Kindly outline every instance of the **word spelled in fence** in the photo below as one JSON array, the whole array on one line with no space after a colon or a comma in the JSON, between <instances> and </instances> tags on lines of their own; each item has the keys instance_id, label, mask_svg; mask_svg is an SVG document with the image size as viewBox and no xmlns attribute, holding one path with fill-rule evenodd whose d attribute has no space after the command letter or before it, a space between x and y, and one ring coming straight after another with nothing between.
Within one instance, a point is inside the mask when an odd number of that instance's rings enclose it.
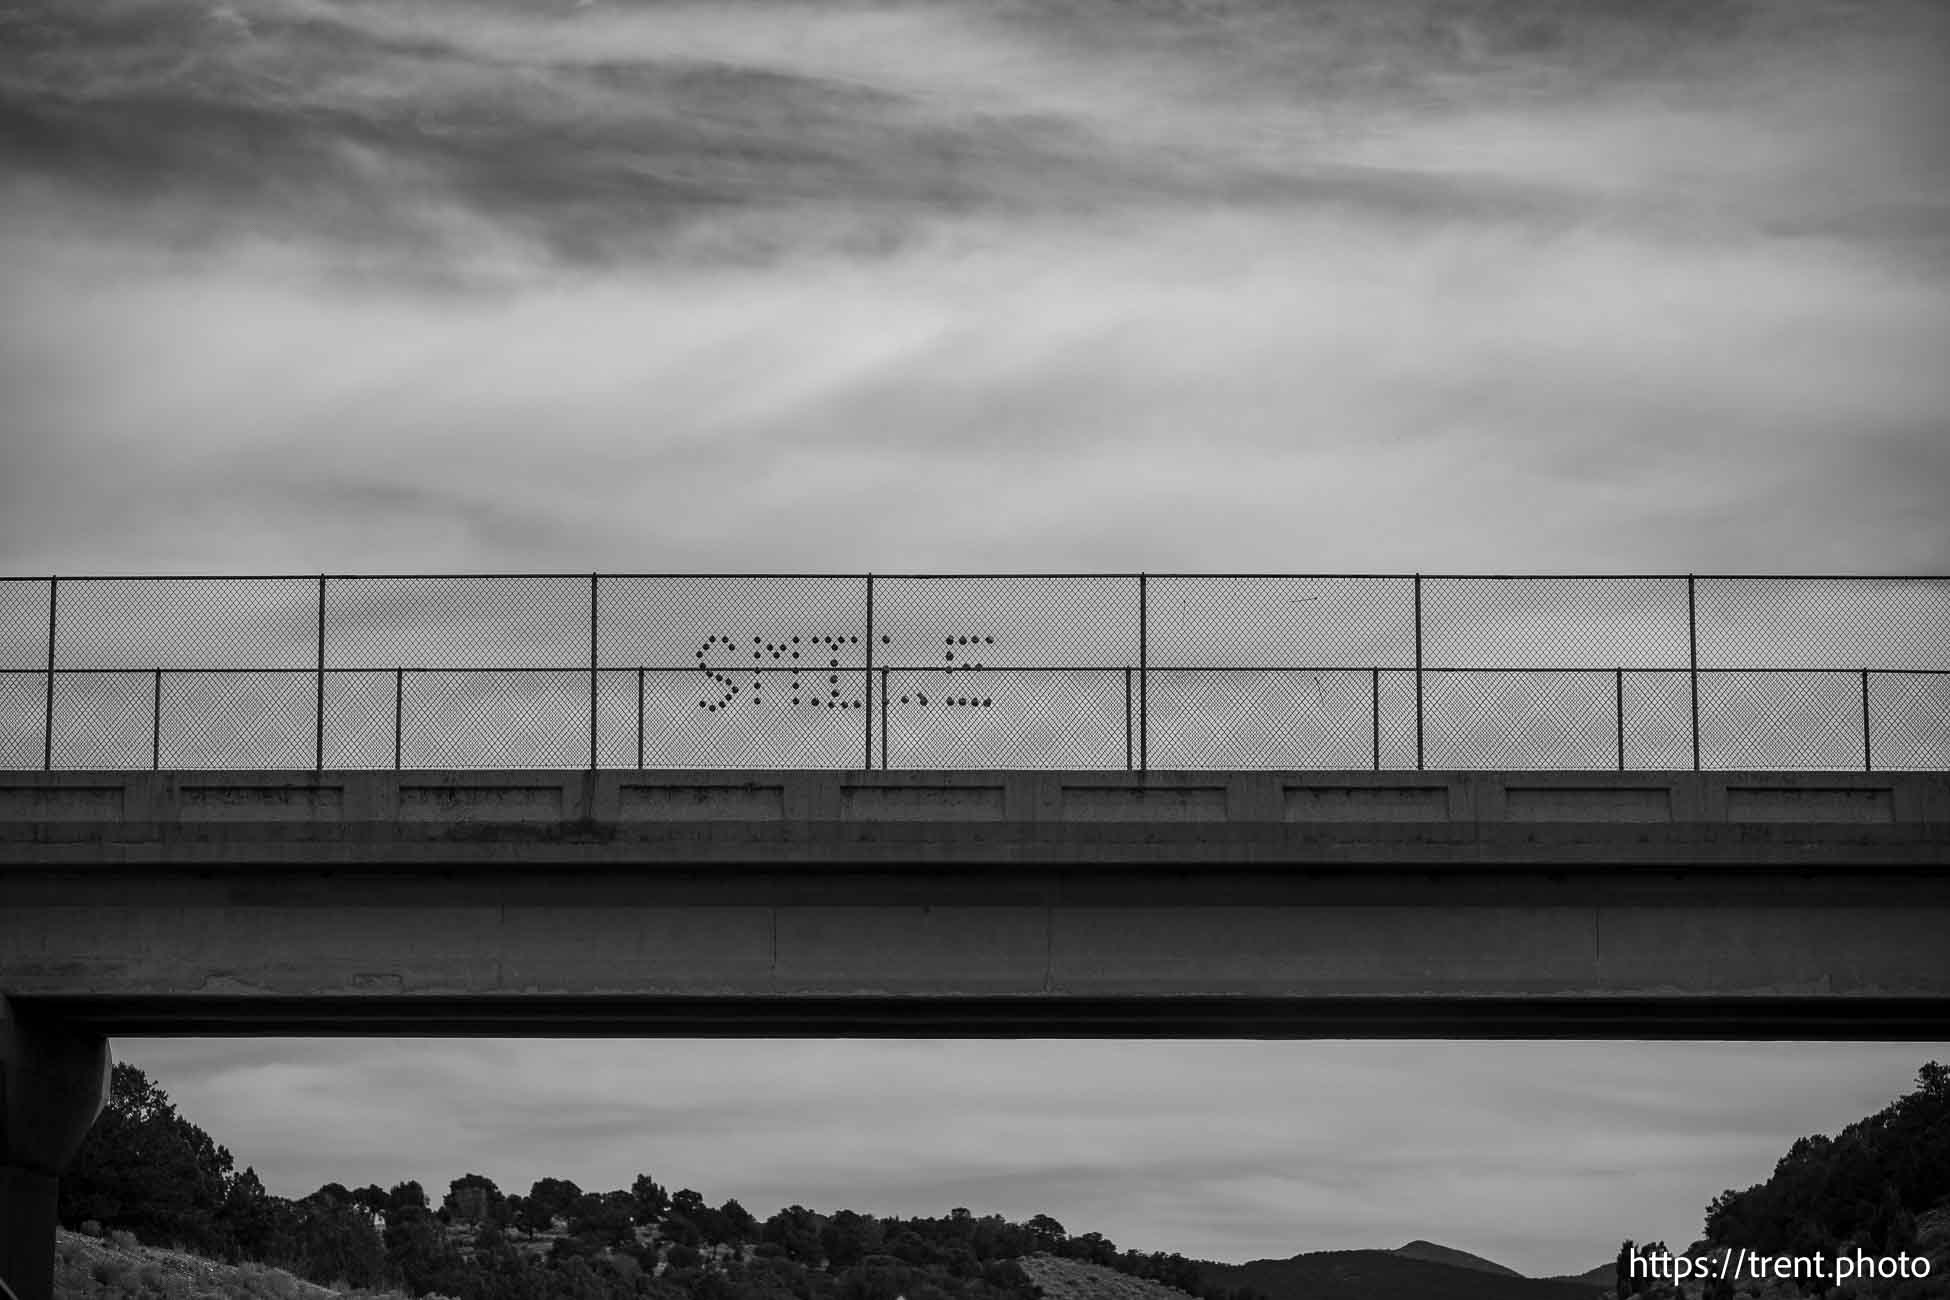
<instances>
[{"instance_id":1,"label":"word spelled in fence","mask_svg":"<svg viewBox=\"0 0 1950 1300\"><path fill-rule=\"evenodd\" d=\"M716 768L1950 770L1950 578L1195 575L554 575L0 579L0 767L19 769Z\"/></svg>"}]
</instances>

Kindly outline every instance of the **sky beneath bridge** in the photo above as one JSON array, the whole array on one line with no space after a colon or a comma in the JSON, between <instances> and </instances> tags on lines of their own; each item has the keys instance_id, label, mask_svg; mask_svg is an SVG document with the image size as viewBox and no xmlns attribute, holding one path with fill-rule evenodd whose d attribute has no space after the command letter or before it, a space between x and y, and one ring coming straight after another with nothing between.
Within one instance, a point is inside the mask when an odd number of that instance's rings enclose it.
<instances>
[{"instance_id":1,"label":"sky beneath bridge","mask_svg":"<svg viewBox=\"0 0 1950 1300\"><path fill-rule=\"evenodd\" d=\"M0 1L0 573L503 571L1949 572L1950 10L1926 0L1694 0L1567 7L1547 0L1072 0L1068 3L625 3ZM481 1170L517 1190L544 1173L615 1186L639 1169L765 1211L787 1201L893 1211L1039 1210L1137 1246L1232 1258L1429 1237L1532 1271L1589 1268L1626 1236L1688 1239L1711 1195L1761 1178L1794 1137L1835 1128L1902 1092L1927 1048L1693 1045L181 1044L122 1045L277 1191Z\"/></svg>"}]
</instances>

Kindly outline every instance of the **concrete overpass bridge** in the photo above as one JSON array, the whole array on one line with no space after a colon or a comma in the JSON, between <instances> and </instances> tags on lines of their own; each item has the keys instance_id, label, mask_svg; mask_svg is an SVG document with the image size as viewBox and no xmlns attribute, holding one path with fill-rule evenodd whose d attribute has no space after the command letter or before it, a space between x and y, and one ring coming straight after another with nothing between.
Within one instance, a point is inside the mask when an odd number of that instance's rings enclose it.
<instances>
[{"instance_id":1,"label":"concrete overpass bridge","mask_svg":"<svg viewBox=\"0 0 1950 1300\"><path fill-rule=\"evenodd\" d=\"M55 1178L97 1113L113 1034L1237 1036L1950 1039L1950 779L1936 774L754 772L508 772L19 773L0 784L0 987L4 987L4 1273L27 1300L50 1287Z\"/></svg>"},{"instance_id":2,"label":"concrete overpass bridge","mask_svg":"<svg viewBox=\"0 0 1950 1300\"><path fill-rule=\"evenodd\" d=\"M356 1034L1787 1038L1950 1039L1950 584L1840 591L1891 651L1870 660L1859 628L1811 617L1802 587L1758 613L1746 587L1628 578L1610 614L1565 613L1561 578L1534 609L1487 579L1458 579L1495 617L1417 579L1242 579L1261 625L1339 648L1338 667L1278 667L1264 626L1213 624L1209 579L1136 579L1134 618L1106 633L1121 580L1095 579L1042 608L1037 639L1015 646L992 606L912 580L867 580L859 632L812 628L800 581L752 580L773 611L762 626L678 583L635 611L585 574L586 625L565 641L525 605L415 621L432 578L380 600L362 579L277 580L247 600L229 586L45 583L45 662L22 668L0 641L0 1272L26 1300L48 1295L56 1176L98 1111L114 1034ZM1744 659L1737 627L1773 638ZM886 657L931 642L938 663Z\"/></svg>"}]
</instances>

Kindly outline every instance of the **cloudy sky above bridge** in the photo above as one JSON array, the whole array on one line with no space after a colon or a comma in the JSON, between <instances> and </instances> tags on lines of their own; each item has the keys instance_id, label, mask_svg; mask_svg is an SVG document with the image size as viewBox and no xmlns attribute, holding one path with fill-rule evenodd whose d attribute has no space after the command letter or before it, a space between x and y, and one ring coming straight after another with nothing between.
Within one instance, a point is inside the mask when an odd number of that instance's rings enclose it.
<instances>
[{"instance_id":1,"label":"cloudy sky above bridge","mask_svg":"<svg viewBox=\"0 0 1950 1300\"><path fill-rule=\"evenodd\" d=\"M1706 0L1567 6L1548 0L1071 0L935 3L45 0L0 0L0 565L7 573L538 570L1949 571L1950 11L1928 0ZM1904 1089L1920 1050L1630 1045L380 1045L131 1044L195 1116L282 1190L480 1169L516 1187L545 1172L609 1186L638 1168L767 1210L785 1199L887 1210L1044 1210L1130 1244L1234 1258L1432 1236L1536 1271L1596 1264L1624 1233L1689 1237L1707 1196L1762 1175L1795 1135L1840 1126Z\"/></svg>"},{"instance_id":2,"label":"cloudy sky above bridge","mask_svg":"<svg viewBox=\"0 0 1950 1300\"><path fill-rule=\"evenodd\" d=\"M993 569L1941 571L1950 567L1950 372L1940 362L1950 323L1950 12L1928 0L1680 0L1569 8L1544 0L998 0L994 3L732 3L16 0L0 6L0 153L4 189L0 548L11 572L425 569Z\"/></svg>"}]
</instances>

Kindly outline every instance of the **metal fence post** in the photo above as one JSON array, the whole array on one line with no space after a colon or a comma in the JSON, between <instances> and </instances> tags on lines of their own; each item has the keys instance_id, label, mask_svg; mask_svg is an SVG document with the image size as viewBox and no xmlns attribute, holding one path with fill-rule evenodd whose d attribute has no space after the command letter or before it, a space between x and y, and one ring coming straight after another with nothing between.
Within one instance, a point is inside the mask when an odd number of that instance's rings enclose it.
<instances>
[{"instance_id":1,"label":"metal fence post","mask_svg":"<svg viewBox=\"0 0 1950 1300\"><path fill-rule=\"evenodd\" d=\"M318 579L316 663L316 712L315 771L322 772L323 760L325 691L325 628L326 576L321 574Z\"/></svg>"},{"instance_id":2,"label":"metal fence post","mask_svg":"<svg viewBox=\"0 0 1950 1300\"><path fill-rule=\"evenodd\" d=\"M589 697L590 703L589 766L592 771L596 769L598 761L598 575L592 572L590 576L590 599L591 603Z\"/></svg>"},{"instance_id":3,"label":"metal fence post","mask_svg":"<svg viewBox=\"0 0 1950 1300\"><path fill-rule=\"evenodd\" d=\"M1372 771L1380 772L1381 766L1380 707L1379 684L1379 674L1380 668L1371 668L1372 733L1373 747Z\"/></svg>"},{"instance_id":4,"label":"metal fence post","mask_svg":"<svg viewBox=\"0 0 1950 1300\"><path fill-rule=\"evenodd\" d=\"M873 696L874 672L874 578L870 572L866 577L866 648L864 688L863 692L865 713L865 771L873 770L873 739L874 719ZM883 740L883 769L885 761Z\"/></svg>"},{"instance_id":5,"label":"metal fence post","mask_svg":"<svg viewBox=\"0 0 1950 1300\"><path fill-rule=\"evenodd\" d=\"M162 700L162 668L155 669L152 710L152 770L160 770L160 712Z\"/></svg>"},{"instance_id":6,"label":"metal fence post","mask_svg":"<svg viewBox=\"0 0 1950 1300\"><path fill-rule=\"evenodd\" d=\"M1689 667L1691 690L1692 765L1695 772L1701 769L1701 756L1699 710L1699 674L1697 640L1696 595L1696 577L1688 574L1687 581L1689 640Z\"/></svg>"},{"instance_id":7,"label":"metal fence post","mask_svg":"<svg viewBox=\"0 0 1950 1300\"><path fill-rule=\"evenodd\" d=\"M1148 771L1148 584L1147 574L1139 573L1140 628L1139 651L1138 713L1138 771Z\"/></svg>"},{"instance_id":8,"label":"metal fence post","mask_svg":"<svg viewBox=\"0 0 1950 1300\"><path fill-rule=\"evenodd\" d=\"M888 669L883 666L880 670L880 690L881 770L888 770L889 761L888 752Z\"/></svg>"},{"instance_id":9,"label":"metal fence post","mask_svg":"<svg viewBox=\"0 0 1950 1300\"><path fill-rule=\"evenodd\" d=\"M403 668L396 668L395 713L395 754L394 771L401 770L403 722Z\"/></svg>"},{"instance_id":10,"label":"metal fence post","mask_svg":"<svg viewBox=\"0 0 1950 1300\"><path fill-rule=\"evenodd\" d=\"M1617 725L1617 770L1621 772L1625 771L1625 733L1623 715L1623 667L1615 669L1615 714Z\"/></svg>"},{"instance_id":11,"label":"metal fence post","mask_svg":"<svg viewBox=\"0 0 1950 1300\"><path fill-rule=\"evenodd\" d=\"M1866 667L1861 672L1861 692L1863 715L1863 747L1865 772L1873 771L1870 722L1869 671Z\"/></svg>"},{"instance_id":12,"label":"metal fence post","mask_svg":"<svg viewBox=\"0 0 1950 1300\"><path fill-rule=\"evenodd\" d=\"M1422 577L1419 573L1414 576L1413 601L1414 607L1416 709L1416 769L1421 772L1425 767L1424 724L1424 671Z\"/></svg>"},{"instance_id":13,"label":"metal fence post","mask_svg":"<svg viewBox=\"0 0 1950 1300\"><path fill-rule=\"evenodd\" d=\"M1134 770L1132 725L1133 721L1132 671L1128 664L1124 670L1124 692L1126 748L1126 771Z\"/></svg>"},{"instance_id":14,"label":"metal fence post","mask_svg":"<svg viewBox=\"0 0 1950 1300\"><path fill-rule=\"evenodd\" d=\"M636 768L642 770L644 763L644 703L645 669L640 665L636 671L636 701L637 705L636 732Z\"/></svg>"},{"instance_id":15,"label":"metal fence post","mask_svg":"<svg viewBox=\"0 0 1950 1300\"><path fill-rule=\"evenodd\" d=\"M56 615L58 599L58 576L49 576L49 624L48 631L44 709L44 770L51 770L52 744L54 709L56 640Z\"/></svg>"}]
</instances>

